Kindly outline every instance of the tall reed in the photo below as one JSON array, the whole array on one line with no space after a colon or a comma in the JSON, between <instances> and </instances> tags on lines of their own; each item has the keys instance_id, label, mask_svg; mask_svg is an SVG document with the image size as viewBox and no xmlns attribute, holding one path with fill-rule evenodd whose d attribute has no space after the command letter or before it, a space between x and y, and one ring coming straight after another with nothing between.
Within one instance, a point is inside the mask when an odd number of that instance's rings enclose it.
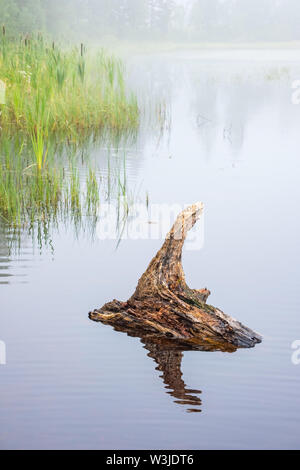
<instances>
[{"instance_id":1,"label":"tall reed","mask_svg":"<svg viewBox=\"0 0 300 470\"><path fill-rule=\"evenodd\" d=\"M96 132L100 129L107 128L117 131L124 129L134 129L138 126L139 118L139 111L136 97L125 88L125 72L123 64L119 59L107 55L104 50L89 54L84 47L69 49L59 48L56 44L50 45L42 35L16 39L10 39L6 33L0 41L0 79L6 83L6 105L1 108L0 125L4 131L19 129L36 139L36 145L39 145L41 137L48 134L57 132L76 140L81 135Z\"/></svg>"}]
</instances>

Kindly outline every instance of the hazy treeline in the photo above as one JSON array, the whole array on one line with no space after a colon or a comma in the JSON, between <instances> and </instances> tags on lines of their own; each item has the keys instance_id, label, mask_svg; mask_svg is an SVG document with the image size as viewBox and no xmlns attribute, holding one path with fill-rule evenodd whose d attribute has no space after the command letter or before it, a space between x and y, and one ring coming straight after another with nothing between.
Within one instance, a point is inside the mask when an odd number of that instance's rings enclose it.
<instances>
[{"instance_id":1,"label":"hazy treeline","mask_svg":"<svg viewBox=\"0 0 300 470\"><path fill-rule=\"evenodd\" d=\"M77 36L94 40L111 37L133 40L138 40L213 41L281 41L300 40L300 0L63 0L0 0L0 23L5 24L8 31L24 33L35 31L46 31L53 35L58 35L68 37Z\"/></svg>"}]
</instances>

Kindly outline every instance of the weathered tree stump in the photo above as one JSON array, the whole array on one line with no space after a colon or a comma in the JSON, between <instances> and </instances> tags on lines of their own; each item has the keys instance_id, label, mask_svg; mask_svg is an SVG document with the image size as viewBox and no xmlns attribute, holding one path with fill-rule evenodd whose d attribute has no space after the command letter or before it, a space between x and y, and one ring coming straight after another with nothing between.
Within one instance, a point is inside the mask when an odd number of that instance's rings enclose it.
<instances>
[{"instance_id":1,"label":"weathered tree stump","mask_svg":"<svg viewBox=\"0 0 300 470\"><path fill-rule=\"evenodd\" d=\"M186 283L181 261L183 245L188 231L192 228L203 212L203 203L197 203L187 208L179 214L162 247L150 263L147 269L140 279L133 295L125 302L114 300L89 314L91 319L115 326L119 329L132 330L140 330L175 339L195 347L203 342L215 344L229 344L239 347L252 347L261 341L261 336L224 313L219 309L207 304L206 301L211 292L206 288L198 290L189 288Z\"/></svg>"}]
</instances>

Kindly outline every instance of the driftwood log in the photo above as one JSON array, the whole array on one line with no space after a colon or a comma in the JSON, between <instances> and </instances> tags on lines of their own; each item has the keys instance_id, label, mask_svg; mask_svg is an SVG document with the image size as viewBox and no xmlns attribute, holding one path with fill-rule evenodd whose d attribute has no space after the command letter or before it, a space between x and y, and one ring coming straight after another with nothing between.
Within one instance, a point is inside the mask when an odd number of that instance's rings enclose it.
<instances>
[{"instance_id":1,"label":"driftwood log","mask_svg":"<svg viewBox=\"0 0 300 470\"><path fill-rule=\"evenodd\" d=\"M192 228L203 212L203 203L197 203L187 208L179 214L162 247L150 263L147 269L140 279L133 295L125 302L114 300L89 313L89 317L93 320L109 324L120 330L133 331L137 330L176 340L197 349L197 344L201 350L204 343L209 343L216 349L230 350L230 346L241 347L252 347L261 342L261 336L224 313L219 309L206 303L210 291L206 288L198 290L189 288L186 283L181 261L183 245L188 231Z\"/></svg>"}]
</instances>

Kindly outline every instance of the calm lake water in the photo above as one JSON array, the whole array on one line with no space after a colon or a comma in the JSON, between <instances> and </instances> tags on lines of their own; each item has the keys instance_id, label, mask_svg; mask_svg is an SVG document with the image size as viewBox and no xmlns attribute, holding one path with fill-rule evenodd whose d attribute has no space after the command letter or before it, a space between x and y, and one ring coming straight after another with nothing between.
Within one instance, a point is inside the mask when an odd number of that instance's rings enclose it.
<instances>
[{"instance_id":1,"label":"calm lake water","mask_svg":"<svg viewBox=\"0 0 300 470\"><path fill-rule=\"evenodd\" d=\"M13 234L2 224L0 228L0 339L6 343L7 364L0 367L0 447L6 449L58 448L127 449L137 448L170 449L233 449L300 448L300 366L292 363L292 342L300 338L299 240L300 168L300 105L292 105L292 82L300 79L300 51L247 51L202 53L188 51L129 58L130 82L148 108L159 101L165 103L165 120L155 124L146 113L136 142L110 153L109 167L112 172L119 167L122 156L126 155L127 194L144 201L147 192L150 203L185 204L200 201L205 202L204 245L201 250L184 250L183 262L187 281L194 288L208 287L213 292L208 301L263 335L263 342L252 349L242 349L233 353L157 350L150 344L89 320L88 312L114 298L126 300L133 292L138 280L163 240L122 240L116 250L116 240L100 240L81 230L75 237L73 227L63 224L50 232L51 242L40 248L25 231L18 249L10 250ZM98 161L104 179L108 173L108 150L99 146L90 157Z\"/></svg>"}]
</instances>

